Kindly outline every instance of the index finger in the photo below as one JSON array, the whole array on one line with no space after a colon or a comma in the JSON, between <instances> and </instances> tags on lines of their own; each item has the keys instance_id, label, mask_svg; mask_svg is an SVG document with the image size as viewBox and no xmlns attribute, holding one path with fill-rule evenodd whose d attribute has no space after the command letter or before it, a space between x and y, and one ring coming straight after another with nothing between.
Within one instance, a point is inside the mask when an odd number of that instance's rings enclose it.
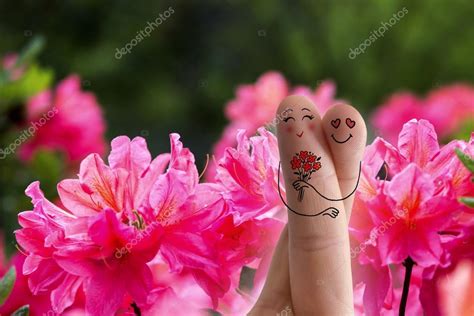
<instances>
[{"instance_id":1,"label":"index finger","mask_svg":"<svg viewBox=\"0 0 474 316\"><path fill-rule=\"evenodd\" d=\"M277 132L282 170L285 181L288 212L289 250L289 263L291 294L296 314L305 315L345 315L353 313L352 294L352 286L348 232L343 203L339 201L331 201L317 194L310 187L301 187L297 191L291 183L298 180L309 183L325 196L340 197L341 195L331 155L322 129L320 116L312 102L303 96L290 96L283 100L277 111L278 117L286 117L277 124Z\"/></svg>"}]
</instances>

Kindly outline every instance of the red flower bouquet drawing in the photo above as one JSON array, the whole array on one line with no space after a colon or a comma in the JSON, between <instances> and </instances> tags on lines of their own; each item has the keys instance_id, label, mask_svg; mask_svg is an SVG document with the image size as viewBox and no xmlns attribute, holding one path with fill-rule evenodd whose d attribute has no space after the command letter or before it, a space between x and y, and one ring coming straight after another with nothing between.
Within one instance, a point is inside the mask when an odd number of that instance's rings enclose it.
<instances>
[{"instance_id":1,"label":"red flower bouquet drawing","mask_svg":"<svg viewBox=\"0 0 474 316\"><path fill-rule=\"evenodd\" d=\"M294 174L298 176L298 180L302 181L307 182L311 179L311 175L315 172L321 168L321 164L320 159L322 158L317 156L309 151L301 151L295 154L290 162L292 170L295 170ZM302 201L304 194L304 187L299 188L298 201Z\"/></svg>"}]
</instances>

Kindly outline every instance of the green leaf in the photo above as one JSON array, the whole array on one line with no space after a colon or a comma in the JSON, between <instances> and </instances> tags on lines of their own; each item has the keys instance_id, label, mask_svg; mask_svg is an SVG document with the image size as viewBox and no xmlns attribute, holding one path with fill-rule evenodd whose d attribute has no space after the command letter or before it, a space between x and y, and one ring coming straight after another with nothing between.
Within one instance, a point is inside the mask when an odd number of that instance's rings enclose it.
<instances>
[{"instance_id":1,"label":"green leaf","mask_svg":"<svg viewBox=\"0 0 474 316\"><path fill-rule=\"evenodd\" d=\"M474 208L474 197L462 197L458 199L461 201L460 202L472 208Z\"/></svg>"},{"instance_id":2,"label":"green leaf","mask_svg":"<svg viewBox=\"0 0 474 316\"><path fill-rule=\"evenodd\" d=\"M474 173L474 159L469 154L465 153L461 150L458 148L456 148L455 151L458 157L461 161L471 173Z\"/></svg>"},{"instance_id":3,"label":"green leaf","mask_svg":"<svg viewBox=\"0 0 474 316\"><path fill-rule=\"evenodd\" d=\"M49 87L53 78L53 73L51 70L42 68L34 64L28 67L19 79L15 81L0 82L0 111L1 113L16 102L23 102L28 98Z\"/></svg>"},{"instance_id":4,"label":"green leaf","mask_svg":"<svg viewBox=\"0 0 474 316\"><path fill-rule=\"evenodd\" d=\"M2 305L6 300L10 294L10 293L13 288L15 282L16 276L16 272L15 267L11 267L0 281L0 305Z\"/></svg>"},{"instance_id":5,"label":"green leaf","mask_svg":"<svg viewBox=\"0 0 474 316\"><path fill-rule=\"evenodd\" d=\"M28 316L29 314L29 305L24 305L15 311L12 315L13 316Z\"/></svg>"},{"instance_id":6,"label":"green leaf","mask_svg":"<svg viewBox=\"0 0 474 316\"><path fill-rule=\"evenodd\" d=\"M446 143L453 139L464 140L468 141L474 129L474 119L470 118L468 118L462 123L460 125L456 132L448 137Z\"/></svg>"}]
</instances>

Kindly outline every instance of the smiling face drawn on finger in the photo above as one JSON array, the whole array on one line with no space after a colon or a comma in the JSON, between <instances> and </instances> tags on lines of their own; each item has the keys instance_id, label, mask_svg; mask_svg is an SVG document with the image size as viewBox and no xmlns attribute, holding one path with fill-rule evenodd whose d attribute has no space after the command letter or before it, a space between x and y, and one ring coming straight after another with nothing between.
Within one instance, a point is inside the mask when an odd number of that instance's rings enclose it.
<instances>
[{"instance_id":1,"label":"smiling face drawn on finger","mask_svg":"<svg viewBox=\"0 0 474 316\"><path fill-rule=\"evenodd\" d=\"M351 133L351 129L355 128L356 123L355 121L348 117L344 119L344 124L341 124L341 119L339 118L334 119L330 121L331 125L334 130L334 131L330 136L335 142L339 144L343 144L347 142L352 138L353 138L353 134Z\"/></svg>"},{"instance_id":2,"label":"smiling face drawn on finger","mask_svg":"<svg viewBox=\"0 0 474 316\"><path fill-rule=\"evenodd\" d=\"M311 122L314 120L315 116L309 106L293 106L285 108L281 114L284 118L280 124L282 124L283 129L290 137L294 137L296 139L301 139L305 134L310 134L310 130L314 130L314 122Z\"/></svg>"}]
</instances>

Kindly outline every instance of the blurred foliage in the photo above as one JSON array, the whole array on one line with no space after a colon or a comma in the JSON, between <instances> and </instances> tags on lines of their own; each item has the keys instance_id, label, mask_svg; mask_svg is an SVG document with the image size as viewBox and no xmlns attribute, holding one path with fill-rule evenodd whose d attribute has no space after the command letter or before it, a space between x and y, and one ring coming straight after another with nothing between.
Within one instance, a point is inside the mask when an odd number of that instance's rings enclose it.
<instances>
[{"instance_id":1,"label":"blurred foliage","mask_svg":"<svg viewBox=\"0 0 474 316\"><path fill-rule=\"evenodd\" d=\"M472 182L474 182L474 157L471 157L469 154L465 153L458 148L456 149L455 150L456 154L466 168L471 172L473 176L471 179ZM460 197L459 200L466 205L472 208L474 208L474 196L466 196L464 197Z\"/></svg>"},{"instance_id":2,"label":"blurred foliage","mask_svg":"<svg viewBox=\"0 0 474 316\"><path fill-rule=\"evenodd\" d=\"M259 0L249 1L231 0L181 1L66 1L10 1L0 0L0 54L20 49L34 35L43 34L47 41L45 50L40 56L41 64L55 69L58 80L73 72L80 74L85 82L85 88L94 91L105 108L109 138L119 135L146 135L154 154L168 149L167 135L171 130L181 133L187 146L192 148L201 164L226 122L222 110L225 103L233 97L237 84L254 82L259 75L268 70L279 70L294 84L302 83L314 87L321 80L332 77L337 83L339 96L351 101L367 113L389 94L402 88L422 93L440 85L456 81L474 82L474 6L471 0L427 0L405 1L326 0L280 1ZM359 46L382 22L386 22L405 6L409 12L355 60L348 58L349 49ZM120 59L115 59L116 48L121 48L171 5L175 12L146 38Z\"/></svg>"},{"instance_id":3,"label":"blurred foliage","mask_svg":"<svg viewBox=\"0 0 474 316\"><path fill-rule=\"evenodd\" d=\"M110 139L118 135L145 136L153 154L169 150L168 133L179 132L185 144L195 153L199 166L203 168L205 157L227 123L222 108L234 95L235 88L241 83L253 83L259 75L269 70L281 71L293 85L302 84L314 87L322 80L332 78L338 85L338 97L350 101L367 114L390 94L400 90L409 90L422 94L441 85L457 81L474 82L474 3L470 0L428 0L406 1L347 0L331 1L327 0L277 1L262 0L246 1L235 0L177 1L102 1L0 0L0 56L27 47L19 62L30 63L26 75L12 86L4 85L1 89L2 98L10 104L23 101L19 96L30 95L50 84L54 74L56 82L71 73L80 74L84 88L95 93L104 109ZM50 157L43 153L35 157L31 170L27 170L12 157L0 160L1 220L6 226L13 227L17 212L31 207L27 198L19 198L29 182L39 179L49 198L55 198L55 184L64 174L60 157ZM385 22L405 7L409 12L355 59L348 58L349 50L357 47ZM117 59L115 54L170 6L175 12L129 53ZM22 116L21 107L1 113L0 132L6 117ZM46 40L43 51L31 62L43 45L42 41L27 45L36 36L40 35ZM1 140L4 145L18 135L6 135Z\"/></svg>"},{"instance_id":4,"label":"blurred foliage","mask_svg":"<svg viewBox=\"0 0 474 316\"><path fill-rule=\"evenodd\" d=\"M0 277L0 305L1 305L5 302L12 290L15 282L16 276L16 270L14 266L13 265L1 279Z\"/></svg>"},{"instance_id":5,"label":"blurred foliage","mask_svg":"<svg viewBox=\"0 0 474 316\"><path fill-rule=\"evenodd\" d=\"M23 74L19 80L8 82L0 86L0 110L2 113L5 109L5 105L10 104L14 104L13 102L25 101L25 97L29 97L34 95L48 87L52 80L52 72L41 68L37 65L34 64L29 66L27 71Z\"/></svg>"}]
</instances>

